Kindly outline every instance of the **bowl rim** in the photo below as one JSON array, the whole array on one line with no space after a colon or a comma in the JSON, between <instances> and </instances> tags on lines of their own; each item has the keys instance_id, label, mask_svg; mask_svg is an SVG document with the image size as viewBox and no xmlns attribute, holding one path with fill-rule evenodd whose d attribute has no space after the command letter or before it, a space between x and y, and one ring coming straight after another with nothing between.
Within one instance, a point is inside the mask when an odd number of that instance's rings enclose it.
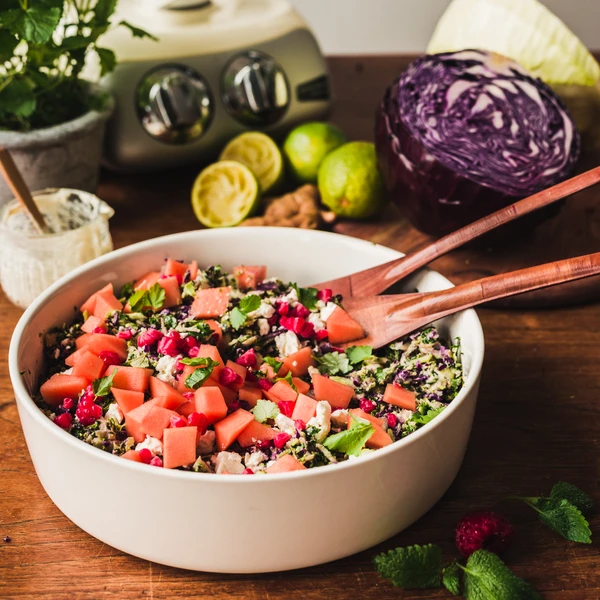
<instances>
[{"instance_id":1,"label":"bowl rim","mask_svg":"<svg viewBox=\"0 0 600 600\"><path fill-rule=\"evenodd\" d=\"M165 235L138 242L110 252L94 259L75 269L52 284L28 307L20 318L12 334L8 353L9 373L17 404L24 408L32 418L60 441L72 445L74 451L92 453L91 458L107 461L116 467L131 469L141 474L154 474L161 477L180 479L184 481L217 482L224 485L249 485L258 481L276 483L290 478L309 477L321 477L342 470L360 467L417 442L422 437L434 432L464 401L478 381L482 368L485 352L484 336L481 323L474 309L467 309L464 313L474 320L475 329L473 343L482 350L472 355L468 379L456 397L441 414L411 434L385 447L358 458L306 470L271 474L267 477L227 477L214 473L199 473L174 469L154 468L153 472L147 469L148 465L126 460L90 445L58 427L37 406L24 384L18 365L18 352L23 335L27 330L29 323L44 305L48 298L55 295L66 284L72 282L96 266L170 242L178 242L187 237L219 237L238 230L234 229L204 229ZM318 238L334 237L354 246L376 247L389 255L389 260L403 256L401 252L371 241L326 231L293 229L280 227L254 227L244 229L244 235L264 236L275 230L288 235L308 235ZM432 271L445 280L450 287L455 285L438 272Z\"/></svg>"}]
</instances>

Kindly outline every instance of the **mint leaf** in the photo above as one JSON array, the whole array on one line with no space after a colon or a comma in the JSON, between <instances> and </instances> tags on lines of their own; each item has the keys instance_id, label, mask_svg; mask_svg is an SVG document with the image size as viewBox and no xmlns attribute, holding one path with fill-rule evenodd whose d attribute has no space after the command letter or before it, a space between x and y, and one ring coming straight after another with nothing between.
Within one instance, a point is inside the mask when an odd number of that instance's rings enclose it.
<instances>
[{"instance_id":1,"label":"mint leaf","mask_svg":"<svg viewBox=\"0 0 600 600\"><path fill-rule=\"evenodd\" d=\"M182 293L182 298L190 297L194 297L196 292L196 290L193 282L188 282L183 286Z\"/></svg>"},{"instance_id":2,"label":"mint leaf","mask_svg":"<svg viewBox=\"0 0 600 600\"><path fill-rule=\"evenodd\" d=\"M246 314L236 307L231 310L230 315L230 322L233 328L236 330L240 329L245 323L247 318Z\"/></svg>"},{"instance_id":3,"label":"mint leaf","mask_svg":"<svg viewBox=\"0 0 600 600\"><path fill-rule=\"evenodd\" d=\"M353 346L348 348L347 348L345 353L348 357L351 364L355 364L361 362L368 357L372 356L373 348L370 346Z\"/></svg>"},{"instance_id":4,"label":"mint leaf","mask_svg":"<svg viewBox=\"0 0 600 600\"><path fill-rule=\"evenodd\" d=\"M442 572L442 582L445 587L453 594L457 596L460 595L460 568L456 561L454 561L449 565L444 568Z\"/></svg>"},{"instance_id":5,"label":"mint leaf","mask_svg":"<svg viewBox=\"0 0 600 600\"><path fill-rule=\"evenodd\" d=\"M467 600L542 600L538 593L525 581L515 576L497 555L485 550L478 550L470 556L465 567L459 566L464 570L463 594Z\"/></svg>"},{"instance_id":6,"label":"mint leaf","mask_svg":"<svg viewBox=\"0 0 600 600\"><path fill-rule=\"evenodd\" d=\"M550 499L556 500L560 499L564 499L568 501L582 512L584 515L592 512L594 508L593 500L590 496L574 485L566 482L559 482L554 485L550 493Z\"/></svg>"},{"instance_id":7,"label":"mint leaf","mask_svg":"<svg viewBox=\"0 0 600 600\"><path fill-rule=\"evenodd\" d=\"M254 415L256 421L263 423L270 419L275 419L280 412L278 406L273 402L266 400L258 400L256 405L251 411Z\"/></svg>"},{"instance_id":8,"label":"mint leaf","mask_svg":"<svg viewBox=\"0 0 600 600\"><path fill-rule=\"evenodd\" d=\"M298 391L294 383L293 384L292 374L289 370L285 377L275 379L277 380L275 381L284 381L288 383L293 390L297 392Z\"/></svg>"},{"instance_id":9,"label":"mint leaf","mask_svg":"<svg viewBox=\"0 0 600 600\"><path fill-rule=\"evenodd\" d=\"M352 370L350 366L348 356L344 353L332 352L323 355L322 357L315 357L319 367L319 371L323 374L335 375L338 373L346 374Z\"/></svg>"},{"instance_id":10,"label":"mint leaf","mask_svg":"<svg viewBox=\"0 0 600 600\"><path fill-rule=\"evenodd\" d=\"M298 288L298 295L300 303L306 307L307 309L312 311L316 309L318 289L314 288Z\"/></svg>"},{"instance_id":11,"label":"mint leaf","mask_svg":"<svg viewBox=\"0 0 600 600\"><path fill-rule=\"evenodd\" d=\"M146 355L142 354L135 357L129 361L128 360L128 365L132 367L144 368L148 368L150 365L149 361Z\"/></svg>"},{"instance_id":12,"label":"mint leaf","mask_svg":"<svg viewBox=\"0 0 600 600\"><path fill-rule=\"evenodd\" d=\"M424 546L415 545L403 548L398 548L374 557L373 561L378 572L385 578L390 580L394 586L406 589L418 589L439 588L441 584L440 577L442 552L440 546L429 544Z\"/></svg>"},{"instance_id":13,"label":"mint leaf","mask_svg":"<svg viewBox=\"0 0 600 600\"><path fill-rule=\"evenodd\" d=\"M257 294L252 294L242 298L239 305L239 309L243 312L247 314L256 310L260 307L261 303L261 299Z\"/></svg>"},{"instance_id":14,"label":"mint leaf","mask_svg":"<svg viewBox=\"0 0 600 600\"><path fill-rule=\"evenodd\" d=\"M138 290L131 295L128 301L132 312L139 312L146 306L147 302L147 295L145 290Z\"/></svg>"},{"instance_id":15,"label":"mint leaf","mask_svg":"<svg viewBox=\"0 0 600 600\"><path fill-rule=\"evenodd\" d=\"M214 369L219 363L207 357L197 357L190 359L182 359L182 362L187 361L197 361L195 362L189 362L183 363L193 366L198 366L187 378L185 384L187 388L196 389L202 386L211 375Z\"/></svg>"},{"instance_id":16,"label":"mint leaf","mask_svg":"<svg viewBox=\"0 0 600 600\"><path fill-rule=\"evenodd\" d=\"M152 309L157 310L162 309L165 299L166 293L163 287L156 283L150 287L147 293L147 303Z\"/></svg>"},{"instance_id":17,"label":"mint leaf","mask_svg":"<svg viewBox=\"0 0 600 600\"><path fill-rule=\"evenodd\" d=\"M118 369L114 369L109 376L104 377L97 379L93 382L93 391L95 396L100 397L106 396L110 391L113 384L113 381Z\"/></svg>"},{"instance_id":18,"label":"mint leaf","mask_svg":"<svg viewBox=\"0 0 600 600\"><path fill-rule=\"evenodd\" d=\"M540 520L551 529L566 539L574 542L591 544L591 532L587 521L579 509L566 499L550 499L538 503L536 510L538 511Z\"/></svg>"},{"instance_id":19,"label":"mint leaf","mask_svg":"<svg viewBox=\"0 0 600 600\"><path fill-rule=\"evenodd\" d=\"M361 419L359 420L351 414L351 424L349 429L330 436L324 440L323 445L330 450L344 453L348 455L359 456L367 441L373 434L375 430L374 426L370 423Z\"/></svg>"},{"instance_id":20,"label":"mint leaf","mask_svg":"<svg viewBox=\"0 0 600 600\"><path fill-rule=\"evenodd\" d=\"M283 365L283 362L281 362L271 357L263 357L263 361L272 367L276 374L277 373Z\"/></svg>"}]
</instances>

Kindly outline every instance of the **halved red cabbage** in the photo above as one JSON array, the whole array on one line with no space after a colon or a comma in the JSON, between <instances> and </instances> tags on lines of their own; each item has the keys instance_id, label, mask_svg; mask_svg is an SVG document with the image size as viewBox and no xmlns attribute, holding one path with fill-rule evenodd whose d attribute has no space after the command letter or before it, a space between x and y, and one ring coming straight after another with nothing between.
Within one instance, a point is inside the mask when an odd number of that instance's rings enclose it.
<instances>
[{"instance_id":1,"label":"halved red cabbage","mask_svg":"<svg viewBox=\"0 0 600 600\"><path fill-rule=\"evenodd\" d=\"M580 151L580 138L571 117L558 97L546 84L532 76L515 62L499 55L477 50L423 56L418 59L387 89L378 112L376 123L376 145L380 168L392 199L402 208L415 226L425 232L436 235L445 234L517 200L555 184L572 174Z\"/></svg>"}]
</instances>

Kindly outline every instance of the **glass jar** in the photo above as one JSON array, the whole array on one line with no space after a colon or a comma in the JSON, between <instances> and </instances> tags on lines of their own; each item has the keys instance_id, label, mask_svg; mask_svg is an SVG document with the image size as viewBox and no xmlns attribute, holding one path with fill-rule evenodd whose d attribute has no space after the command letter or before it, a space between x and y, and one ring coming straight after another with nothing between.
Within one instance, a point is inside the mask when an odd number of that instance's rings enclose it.
<instances>
[{"instance_id":1,"label":"glass jar","mask_svg":"<svg viewBox=\"0 0 600 600\"><path fill-rule=\"evenodd\" d=\"M110 206L93 194L78 190L62 188L49 189L34 193L34 198L52 233L44 234L37 233L19 202L15 200L0 208L0 283L8 298L17 306L25 308L44 290L61 277L77 267L114 249L107 221L115 214Z\"/></svg>"}]
</instances>

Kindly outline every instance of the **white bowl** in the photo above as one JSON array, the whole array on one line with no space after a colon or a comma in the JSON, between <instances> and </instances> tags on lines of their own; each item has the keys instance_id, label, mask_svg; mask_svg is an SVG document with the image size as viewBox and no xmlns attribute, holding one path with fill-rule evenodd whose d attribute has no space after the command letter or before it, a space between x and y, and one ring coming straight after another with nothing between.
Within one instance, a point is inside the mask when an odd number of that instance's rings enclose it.
<instances>
[{"instance_id":1,"label":"white bowl","mask_svg":"<svg viewBox=\"0 0 600 600\"><path fill-rule=\"evenodd\" d=\"M53 424L36 406L31 397L43 368L41 332L74 319L76 308L92 293L110 281L118 286L158 266L165 257L198 261L202 265L220 264L227 270L238 264L268 264L268 273L305 286L379 264L400 256L396 251L365 241L329 233L279 228L239 228L187 232L142 242L95 259L49 287L26 311L14 331L9 353L9 369L27 445L39 479L51 499L66 516L89 534L120 550L156 562L181 568L228 573L259 573L306 567L342 558L378 544L412 524L438 501L453 481L463 459L472 424L484 351L483 330L473 309L439 322L443 334L461 338L466 382L459 395L440 416L407 438L359 459L300 472L251 477L199 474L151 467L118 458L82 442ZM450 287L448 280L433 271L422 271L405 284L406 290L428 291Z\"/></svg>"}]
</instances>

